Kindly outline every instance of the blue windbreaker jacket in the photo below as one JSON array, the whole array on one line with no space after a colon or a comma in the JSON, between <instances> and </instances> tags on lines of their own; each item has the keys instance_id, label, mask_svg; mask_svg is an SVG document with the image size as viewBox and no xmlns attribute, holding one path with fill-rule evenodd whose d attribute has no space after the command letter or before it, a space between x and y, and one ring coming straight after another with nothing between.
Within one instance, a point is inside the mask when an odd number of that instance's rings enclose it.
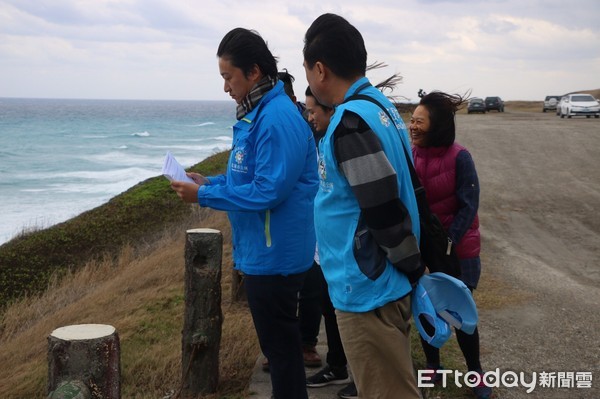
<instances>
[{"instance_id":1,"label":"blue windbreaker jacket","mask_svg":"<svg viewBox=\"0 0 600 399\"><path fill-rule=\"evenodd\" d=\"M198 199L201 206L227 211L231 224L235 267L246 274L255 275L295 274L308 270L312 264L315 247L314 212L314 199L318 186L316 148L311 130L283 89L283 82L278 82L274 88L264 95L257 106L233 127L233 143L226 174L209 178L210 184L201 186L198 192Z\"/></svg>"}]
</instances>

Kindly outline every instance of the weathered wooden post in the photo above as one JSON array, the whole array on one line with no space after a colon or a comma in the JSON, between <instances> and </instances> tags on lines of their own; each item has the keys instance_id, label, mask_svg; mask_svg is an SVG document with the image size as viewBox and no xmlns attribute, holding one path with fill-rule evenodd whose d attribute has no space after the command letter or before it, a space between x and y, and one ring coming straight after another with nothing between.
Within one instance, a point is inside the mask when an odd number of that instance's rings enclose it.
<instances>
[{"instance_id":1,"label":"weathered wooden post","mask_svg":"<svg viewBox=\"0 0 600 399\"><path fill-rule=\"evenodd\" d=\"M47 387L49 398L57 399L62 398L89 398L120 399L120 344L118 334L113 326L100 324L82 324L62 327L55 330L48 336L48 382Z\"/></svg>"},{"instance_id":2,"label":"weathered wooden post","mask_svg":"<svg viewBox=\"0 0 600 399\"><path fill-rule=\"evenodd\" d=\"M222 234L219 230L201 228L187 231L185 249L185 299L184 322L182 337L182 379L181 396L185 398L203 394L216 392L219 378L219 351L221 336L222 317L221 304L221 272L222 250Z\"/></svg>"}]
</instances>

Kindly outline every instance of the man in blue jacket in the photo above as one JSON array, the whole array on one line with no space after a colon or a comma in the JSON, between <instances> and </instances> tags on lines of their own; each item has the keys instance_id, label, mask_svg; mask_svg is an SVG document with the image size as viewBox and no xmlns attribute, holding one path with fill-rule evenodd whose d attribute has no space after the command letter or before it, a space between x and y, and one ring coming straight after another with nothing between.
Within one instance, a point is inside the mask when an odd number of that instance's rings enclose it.
<instances>
[{"instance_id":1,"label":"man in blue jacket","mask_svg":"<svg viewBox=\"0 0 600 399\"><path fill-rule=\"evenodd\" d=\"M224 81L224 89L237 103L237 122L233 129L233 146L225 175L210 177L189 173L196 183L173 182L172 187L185 202L197 202L202 206L227 211L232 228L234 259L236 266L243 274L249 304L262 351L269 361L274 399L307 399L304 366L297 314L298 296L306 272L312 265L316 242L315 237L313 211L314 199L318 186L316 151L312 133L308 125L283 90L283 83L278 81L276 61L264 41L256 32L238 27L224 36L217 52L220 73Z\"/></svg>"},{"instance_id":2,"label":"man in blue jacket","mask_svg":"<svg viewBox=\"0 0 600 399\"><path fill-rule=\"evenodd\" d=\"M336 311L338 326L348 361L357 386L359 398L420 398L412 364L409 335L410 297L412 286L424 272L419 253L419 223L417 206L407 161L411 162L407 131L396 109L382 93L371 85L365 76L367 54L361 34L341 16L325 14L315 20L305 34L304 65L310 89L321 104L336 108L325 136L319 143L319 163L320 185L315 201L315 225L322 269L328 284L331 299ZM353 95L366 95L376 102L356 99Z\"/></svg>"}]
</instances>

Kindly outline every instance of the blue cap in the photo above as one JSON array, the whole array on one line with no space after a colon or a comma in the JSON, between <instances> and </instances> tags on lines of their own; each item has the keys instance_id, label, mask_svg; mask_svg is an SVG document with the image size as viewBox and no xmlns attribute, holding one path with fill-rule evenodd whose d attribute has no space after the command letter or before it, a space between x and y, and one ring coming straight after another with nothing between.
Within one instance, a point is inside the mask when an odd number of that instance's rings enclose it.
<instances>
[{"instance_id":1,"label":"blue cap","mask_svg":"<svg viewBox=\"0 0 600 399\"><path fill-rule=\"evenodd\" d=\"M469 334L473 334L478 321L478 315L476 305L469 289L462 281L444 273L435 272L422 276L413 291L412 310L416 326L424 340L434 346L439 348L445 343L451 334L450 325Z\"/></svg>"},{"instance_id":2,"label":"blue cap","mask_svg":"<svg viewBox=\"0 0 600 399\"><path fill-rule=\"evenodd\" d=\"M426 342L435 347L441 348L451 335L452 332L448 323L437 314L430 298L423 285L419 282L413 290L411 307L416 326L421 336Z\"/></svg>"}]
</instances>

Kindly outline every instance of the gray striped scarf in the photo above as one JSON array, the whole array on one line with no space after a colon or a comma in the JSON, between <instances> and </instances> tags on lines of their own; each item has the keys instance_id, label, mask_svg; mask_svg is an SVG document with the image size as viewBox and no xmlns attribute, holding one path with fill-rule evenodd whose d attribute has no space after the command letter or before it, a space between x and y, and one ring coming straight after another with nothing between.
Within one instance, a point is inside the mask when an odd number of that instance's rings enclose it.
<instances>
[{"instance_id":1,"label":"gray striped scarf","mask_svg":"<svg viewBox=\"0 0 600 399\"><path fill-rule=\"evenodd\" d=\"M253 110L259 102L262 97L274 87L277 82L277 78L273 79L268 76L264 76L250 91L246 97L237 105L236 116L237 120L241 119L247 114Z\"/></svg>"}]
</instances>

